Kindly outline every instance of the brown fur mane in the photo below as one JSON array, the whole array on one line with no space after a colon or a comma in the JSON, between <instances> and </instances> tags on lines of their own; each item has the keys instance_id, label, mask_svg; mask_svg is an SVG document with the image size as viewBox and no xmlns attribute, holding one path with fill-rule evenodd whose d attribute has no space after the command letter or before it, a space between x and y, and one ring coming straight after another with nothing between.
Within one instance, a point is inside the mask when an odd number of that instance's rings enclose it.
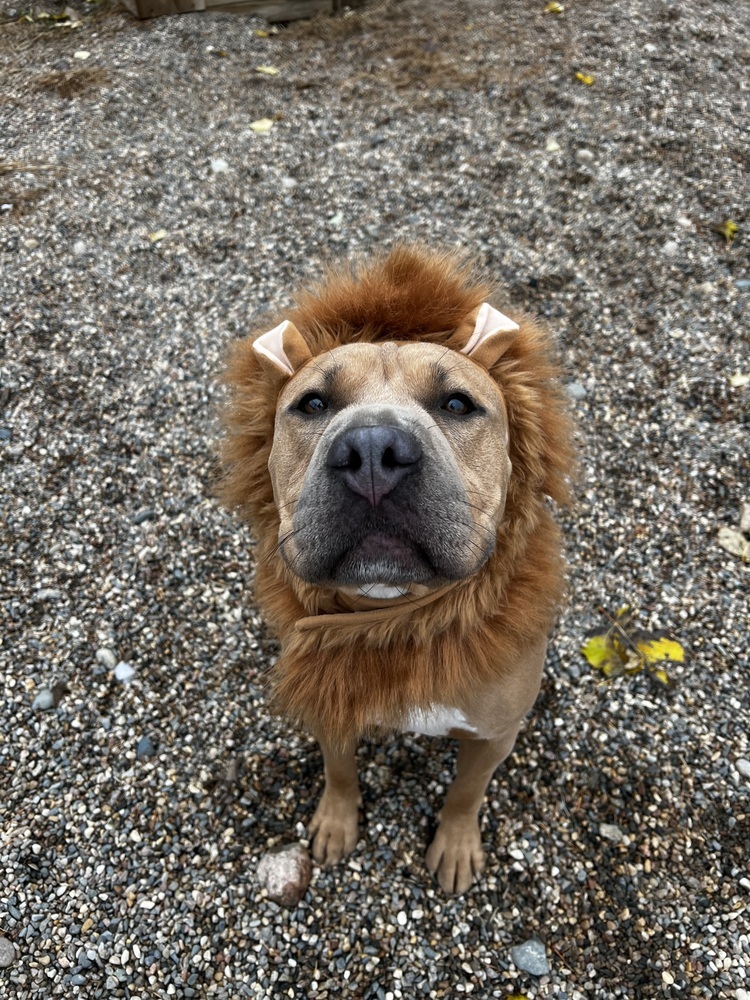
<instances>
[{"instance_id":1,"label":"brown fur mane","mask_svg":"<svg viewBox=\"0 0 750 1000\"><path fill-rule=\"evenodd\" d=\"M277 553L279 523L268 469L278 386L262 369L247 337L233 344L225 377L231 393L225 414L223 502L249 522L259 540L255 587L258 601L282 641L282 655L274 671L275 707L319 732L343 741L365 732L376 720L394 726L406 711L435 703L456 704L468 693L498 677L522 650L550 628L562 595L563 573L558 532L544 495L564 504L569 499L567 480L573 464L571 432L547 335L527 316L513 316L521 327L517 338L489 373L503 393L508 412L512 474L505 512L493 556L476 575L464 581L442 600L398 619L359 630L334 628L299 634L293 626L300 617L330 609L331 594L293 578ZM455 327L492 293L455 255L402 246L370 263L336 268L316 287L301 294L283 318L293 322L316 355L345 343L422 340L456 348Z\"/></svg>"}]
</instances>

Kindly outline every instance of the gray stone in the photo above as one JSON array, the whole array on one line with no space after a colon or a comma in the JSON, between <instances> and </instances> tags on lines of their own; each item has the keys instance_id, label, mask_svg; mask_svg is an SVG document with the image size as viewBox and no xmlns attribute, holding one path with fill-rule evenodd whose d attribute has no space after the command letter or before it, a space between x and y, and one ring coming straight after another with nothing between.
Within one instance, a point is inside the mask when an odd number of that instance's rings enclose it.
<instances>
[{"instance_id":1,"label":"gray stone","mask_svg":"<svg viewBox=\"0 0 750 1000\"><path fill-rule=\"evenodd\" d=\"M101 648L96 651L95 658L97 662L108 669L114 669L117 663L116 657L113 651L107 648Z\"/></svg>"},{"instance_id":2,"label":"gray stone","mask_svg":"<svg viewBox=\"0 0 750 1000\"><path fill-rule=\"evenodd\" d=\"M613 824L602 823L599 827L600 836L613 842L620 843L623 841L624 837L623 831L617 825Z\"/></svg>"},{"instance_id":3,"label":"gray stone","mask_svg":"<svg viewBox=\"0 0 750 1000\"><path fill-rule=\"evenodd\" d=\"M11 966L16 959L16 951L15 947L11 941L4 937L0 937L0 968L7 968Z\"/></svg>"},{"instance_id":4,"label":"gray stone","mask_svg":"<svg viewBox=\"0 0 750 1000\"><path fill-rule=\"evenodd\" d=\"M734 282L736 287L739 291L746 291L750 290L750 279L739 279Z\"/></svg>"},{"instance_id":5,"label":"gray stone","mask_svg":"<svg viewBox=\"0 0 750 1000\"><path fill-rule=\"evenodd\" d=\"M5 427L0 427L0 441L7 441L11 440L12 436L12 429Z\"/></svg>"},{"instance_id":6,"label":"gray stone","mask_svg":"<svg viewBox=\"0 0 750 1000\"><path fill-rule=\"evenodd\" d=\"M32 705L32 709L40 711L46 711L54 707L54 696L51 690L44 688L39 691Z\"/></svg>"},{"instance_id":7,"label":"gray stone","mask_svg":"<svg viewBox=\"0 0 750 1000\"><path fill-rule=\"evenodd\" d=\"M586 396L587 393L585 387L579 383L574 382L568 384L565 388L567 395L572 399L580 399Z\"/></svg>"},{"instance_id":8,"label":"gray stone","mask_svg":"<svg viewBox=\"0 0 750 1000\"><path fill-rule=\"evenodd\" d=\"M143 508L136 513L133 518L133 524L138 525L148 520L152 520L155 516L155 511L151 508Z\"/></svg>"},{"instance_id":9,"label":"gray stone","mask_svg":"<svg viewBox=\"0 0 750 1000\"><path fill-rule=\"evenodd\" d=\"M115 678L123 683L127 683L132 680L135 675L135 669L129 664L121 660L117 665L114 672Z\"/></svg>"},{"instance_id":10,"label":"gray stone","mask_svg":"<svg viewBox=\"0 0 750 1000\"><path fill-rule=\"evenodd\" d=\"M34 599L41 602L48 601L57 601L62 597L62 593L59 589L53 588L43 588L36 592Z\"/></svg>"},{"instance_id":11,"label":"gray stone","mask_svg":"<svg viewBox=\"0 0 750 1000\"><path fill-rule=\"evenodd\" d=\"M136 748L136 753L137 759L141 759L151 757L155 754L155 748L153 743L148 736L143 736L139 741Z\"/></svg>"},{"instance_id":12,"label":"gray stone","mask_svg":"<svg viewBox=\"0 0 750 1000\"><path fill-rule=\"evenodd\" d=\"M530 939L520 945L511 948L511 957L517 968L536 976L540 976L548 974L550 970L546 955L545 947L543 943L537 939Z\"/></svg>"},{"instance_id":13,"label":"gray stone","mask_svg":"<svg viewBox=\"0 0 750 1000\"><path fill-rule=\"evenodd\" d=\"M744 758L740 758L735 761L735 766L739 774L745 778L750 779L750 761Z\"/></svg>"},{"instance_id":14,"label":"gray stone","mask_svg":"<svg viewBox=\"0 0 750 1000\"><path fill-rule=\"evenodd\" d=\"M595 159L594 154L591 150L584 148L578 149L575 154L575 158L578 163L587 165L592 163Z\"/></svg>"},{"instance_id":15,"label":"gray stone","mask_svg":"<svg viewBox=\"0 0 750 1000\"><path fill-rule=\"evenodd\" d=\"M75 986L81 986L85 985L87 981L85 976L81 974L75 974L71 979L71 984Z\"/></svg>"}]
</instances>

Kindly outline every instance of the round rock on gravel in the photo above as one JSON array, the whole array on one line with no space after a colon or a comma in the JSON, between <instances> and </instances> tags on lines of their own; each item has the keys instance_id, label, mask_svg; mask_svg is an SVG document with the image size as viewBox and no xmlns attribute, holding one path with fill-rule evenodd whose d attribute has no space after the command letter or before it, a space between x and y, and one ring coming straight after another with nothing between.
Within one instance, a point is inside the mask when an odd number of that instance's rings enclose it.
<instances>
[{"instance_id":1,"label":"round rock on gravel","mask_svg":"<svg viewBox=\"0 0 750 1000\"><path fill-rule=\"evenodd\" d=\"M303 897L310 883L312 867L308 852L298 843L267 852L261 859L258 868L258 878L262 887L266 889L270 898L276 902L286 906L296 905Z\"/></svg>"},{"instance_id":2,"label":"round rock on gravel","mask_svg":"<svg viewBox=\"0 0 750 1000\"><path fill-rule=\"evenodd\" d=\"M16 951L12 942L4 937L0 937L0 968L8 968L13 964L16 958Z\"/></svg>"}]
</instances>

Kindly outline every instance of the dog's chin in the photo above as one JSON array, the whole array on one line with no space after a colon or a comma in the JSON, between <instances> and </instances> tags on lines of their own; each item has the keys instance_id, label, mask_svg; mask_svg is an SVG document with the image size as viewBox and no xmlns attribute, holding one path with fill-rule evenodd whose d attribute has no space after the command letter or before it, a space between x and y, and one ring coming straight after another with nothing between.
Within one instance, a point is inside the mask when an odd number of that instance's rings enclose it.
<instances>
[{"instance_id":1,"label":"dog's chin","mask_svg":"<svg viewBox=\"0 0 750 1000\"><path fill-rule=\"evenodd\" d=\"M366 536L345 550L317 565L304 559L287 562L295 573L307 582L323 586L346 587L367 587L377 584L391 586L402 586L415 583L428 584L440 581L441 576L433 567L426 553L414 544L384 533L374 533Z\"/></svg>"},{"instance_id":2,"label":"dog's chin","mask_svg":"<svg viewBox=\"0 0 750 1000\"><path fill-rule=\"evenodd\" d=\"M367 536L350 548L338 562L331 575L338 586L369 586L375 584L383 584L395 586L413 583L427 583L437 576L426 554L416 545L387 534L375 533Z\"/></svg>"}]
</instances>

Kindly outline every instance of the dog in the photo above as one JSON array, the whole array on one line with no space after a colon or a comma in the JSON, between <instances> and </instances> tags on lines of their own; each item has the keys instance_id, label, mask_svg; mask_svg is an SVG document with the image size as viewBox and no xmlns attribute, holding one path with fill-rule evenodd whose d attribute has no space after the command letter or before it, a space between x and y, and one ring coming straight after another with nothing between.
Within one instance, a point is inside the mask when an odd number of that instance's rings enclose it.
<instances>
[{"instance_id":1,"label":"dog","mask_svg":"<svg viewBox=\"0 0 750 1000\"><path fill-rule=\"evenodd\" d=\"M459 739L457 773L444 802L425 862L447 894L463 894L485 865L478 816L490 778L509 753L539 690L548 637L565 592L561 538L547 498L566 504L573 461L570 424L548 335L527 315L506 316L488 303L492 291L456 255L403 245L364 264L334 268L319 285L298 295L294 308L271 329L236 341L228 356L222 500L249 523L258 540L254 594L280 640L281 654L272 672L271 707L312 731L324 755L325 786L309 828L315 861L332 865L352 851L358 842L360 797L355 759L357 740L365 734L411 731Z\"/></svg>"}]
</instances>

